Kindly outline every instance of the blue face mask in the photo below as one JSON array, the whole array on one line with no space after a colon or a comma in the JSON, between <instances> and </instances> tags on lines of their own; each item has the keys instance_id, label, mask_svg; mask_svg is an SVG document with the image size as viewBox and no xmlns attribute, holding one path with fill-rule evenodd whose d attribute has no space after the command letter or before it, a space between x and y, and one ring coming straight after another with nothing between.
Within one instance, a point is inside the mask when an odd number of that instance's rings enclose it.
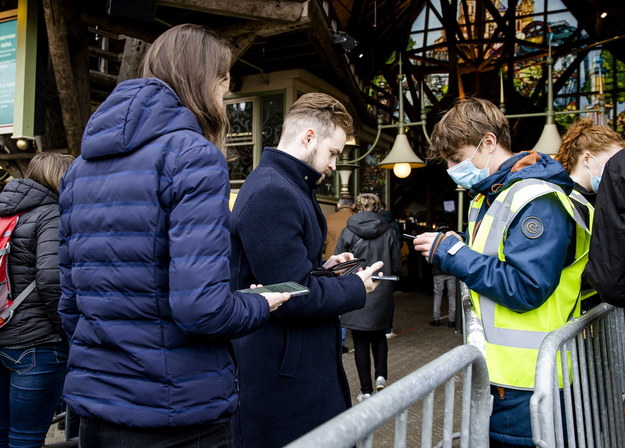
<instances>
[{"instance_id":1,"label":"blue face mask","mask_svg":"<svg viewBox=\"0 0 625 448\"><path fill-rule=\"evenodd\" d=\"M589 174L590 178L591 188L593 192L597 193L604 169L604 165L599 162L595 157L590 154L594 161L602 167L601 171L599 175L595 176L592 175L587 165L585 165L585 167Z\"/></svg>"},{"instance_id":2,"label":"blue face mask","mask_svg":"<svg viewBox=\"0 0 625 448\"><path fill-rule=\"evenodd\" d=\"M483 138L478 144L472 156L451 168L447 169L447 172L454 182L467 189L471 189L476 184L487 177L489 174L488 166L491 158L491 153L489 156L486 167L481 170L472 163L472 159L477 152L482 142Z\"/></svg>"}]
</instances>

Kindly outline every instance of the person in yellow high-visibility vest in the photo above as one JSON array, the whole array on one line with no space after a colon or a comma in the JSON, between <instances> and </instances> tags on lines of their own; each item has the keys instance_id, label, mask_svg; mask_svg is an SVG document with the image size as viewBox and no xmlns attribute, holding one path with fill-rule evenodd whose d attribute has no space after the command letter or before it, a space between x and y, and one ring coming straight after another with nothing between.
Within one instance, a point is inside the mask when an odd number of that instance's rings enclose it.
<instances>
[{"instance_id":1,"label":"person in yellow high-visibility vest","mask_svg":"<svg viewBox=\"0 0 625 448\"><path fill-rule=\"evenodd\" d=\"M508 121L497 107L488 101L472 98L458 102L437 124L432 134L429 157L446 160L449 174L456 183L470 190L469 228L466 234L432 232L419 235L414 242L415 247L429 262L466 283L471 291L472 304L484 327L485 352L494 400L490 426L490 447L533 446L530 421L529 402L532 393L538 349L545 335L563 324L572 316L579 315L580 278L587 260L590 232L568 196L573 188L573 182L561 165L550 157L535 151L512 153Z\"/></svg>"}]
</instances>

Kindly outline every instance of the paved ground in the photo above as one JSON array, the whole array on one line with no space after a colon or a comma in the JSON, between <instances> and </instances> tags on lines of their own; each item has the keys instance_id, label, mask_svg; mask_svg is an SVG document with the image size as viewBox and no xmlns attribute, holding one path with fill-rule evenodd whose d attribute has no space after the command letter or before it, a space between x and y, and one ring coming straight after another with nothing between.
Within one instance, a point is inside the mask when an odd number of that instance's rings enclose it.
<instances>
[{"instance_id":1,"label":"paved ground","mask_svg":"<svg viewBox=\"0 0 625 448\"><path fill-rule=\"evenodd\" d=\"M439 328L428 325L431 320L432 294L399 292L395 294L396 308L394 330L397 336L389 340L389 384L419 368L456 346L462 343L462 337L447 326L447 321L444 317ZM408 446L420 446L421 405L417 403L409 412ZM352 351L342 356L349 380L354 404L359 391L359 385ZM394 423L392 422L379 429L374 438L374 447L379 448L393 447ZM442 392L435 395L435 418L433 430L434 446L442 437ZM53 425L45 443L59 442L63 440L63 434ZM459 431L458 406L456 405L454 432ZM446 313L446 300L443 300L442 315ZM347 345L353 348L349 331ZM460 389L457 383L456 396Z\"/></svg>"},{"instance_id":2,"label":"paved ground","mask_svg":"<svg viewBox=\"0 0 625 448\"><path fill-rule=\"evenodd\" d=\"M456 346L462 343L462 336L447 326L447 319L442 320L440 328L428 325L431 320L432 296L427 293L395 293L396 312L394 322L394 330L397 336L389 340L389 384L421 367ZM421 403L419 402L409 410L407 447L421 446ZM436 391L434 403L433 447L442 439L442 427L443 391ZM343 356L344 365L348 376L354 404L359 391L359 384L352 351ZM378 430L374 437L374 447L379 448L393 447L394 435L394 420ZM459 402L458 397L460 389L459 381L456 381L456 398L454 432L459 432ZM353 348L348 332L348 347ZM445 298L442 313L446 313Z\"/></svg>"}]
</instances>

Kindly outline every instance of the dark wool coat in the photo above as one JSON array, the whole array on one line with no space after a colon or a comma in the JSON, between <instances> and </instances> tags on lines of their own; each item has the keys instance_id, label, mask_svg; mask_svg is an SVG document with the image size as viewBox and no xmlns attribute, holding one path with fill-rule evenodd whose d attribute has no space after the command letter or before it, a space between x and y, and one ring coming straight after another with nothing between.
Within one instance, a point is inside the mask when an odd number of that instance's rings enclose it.
<instances>
[{"instance_id":1,"label":"dark wool coat","mask_svg":"<svg viewBox=\"0 0 625 448\"><path fill-rule=\"evenodd\" d=\"M341 233L335 253L352 252L357 258L366 258L369 264L380 260L384 262L383 273L397 275L401 268L400 245L396 230L392 228L387 220L379 214L371 211L366 211L355 214L347 220L347 226ZM382 281L375 290L367 295L366 303L363 308L344 314L340 317L342 327L355 330L366 331L375 331L390 328L392 324L393 302L393 281Z\"/></svg>"},{"instance_id":2,"label":"dark wool coat","mask_svg":"<svg viewBox=\"0 0 625 448\"><path fill-rule=\"evenodd\" d=\"M61 196L60 255L63 293L59 309L71 341L68 374L64 391L66 403L79 415L134 427L176 427L228 420L237 407L235 368L228 339L246 334L270 316L267 301L258 294L231 294L229 264L230 246L228 201L229 187L227 163L220 150L202 136L197 120L167 85L156 79L137 79L121 83L92 116L85 131L81 155L66 173Z\"/></svg>"},{"instance_id":3,"label":"dark wool coat","mask_svg":"<svg viewBox=\"0 0 625 448\"><path fill-rule=\"evenodd\" d=\"M314 185L321 175L305 163L279 150L266 148L259 165L248 177L239 194L232 214L232 284L234 288L248 287L252 283L269 284L293 280L310 288L310 294L292 298L271 315L271 319L258 330L235 342L240 370L240 408L235 423L235 443L244 448L263 447L281 447L340 413L350 405L350 394L342 363L339 315L365 305L366 291L360 277L353 275L337 278L309 276L312 269L320 266L326 230L325 219L315 197Z\"/></svg>"},{"instance_id":4,"label":"dark wool coat","mask_svg":"<svg viewBox=\"0 0 625 448\"><path fill-rule=\"evenodd\" d=\"M0 216L6 217L22 213L11 238L11 250L8 261L9 276L13 298L17 297L32 281L36 280L36 288L17 308L11 321L4 327L0 329L0 347L19 347L24 348L43 343L58 342L65 338L57 308L61 292L59 281L58 250L58 226L59 218L57 194L30 179L14 179L8 183L0 194Z\"/></svg>"}]
</instances>

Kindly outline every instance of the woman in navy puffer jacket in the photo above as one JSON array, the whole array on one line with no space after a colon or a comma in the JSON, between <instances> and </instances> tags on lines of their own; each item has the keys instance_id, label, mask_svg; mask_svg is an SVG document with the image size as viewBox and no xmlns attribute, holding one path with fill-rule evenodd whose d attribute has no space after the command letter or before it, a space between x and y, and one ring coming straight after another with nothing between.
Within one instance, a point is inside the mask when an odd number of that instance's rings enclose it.
<instances>
[{"instance_id":1,"label":"woman in navy puffer jacket","mask_svg":"<svg viewBox=\"0 0 625 448\"><path fill-rule=\"evenodd\" d=\"M230 51L225 43L199 25L179 25L160 36L149 49L143 63L143 78L121 83L92 116L83 137L82 153L65 176L61 196L60 255L62 296L59 308L65 329L71 339L68 374L64 392L65 401L81 418L80 438L82 447L186 447L230 446L230 418L237 405L236 372L229 339L241 336L257 328L288 295L231 293L229 287L229 183L226 159L213 142L221 144L227 123L222 103L229 84Z\"/></svg>"}]
</instances>

